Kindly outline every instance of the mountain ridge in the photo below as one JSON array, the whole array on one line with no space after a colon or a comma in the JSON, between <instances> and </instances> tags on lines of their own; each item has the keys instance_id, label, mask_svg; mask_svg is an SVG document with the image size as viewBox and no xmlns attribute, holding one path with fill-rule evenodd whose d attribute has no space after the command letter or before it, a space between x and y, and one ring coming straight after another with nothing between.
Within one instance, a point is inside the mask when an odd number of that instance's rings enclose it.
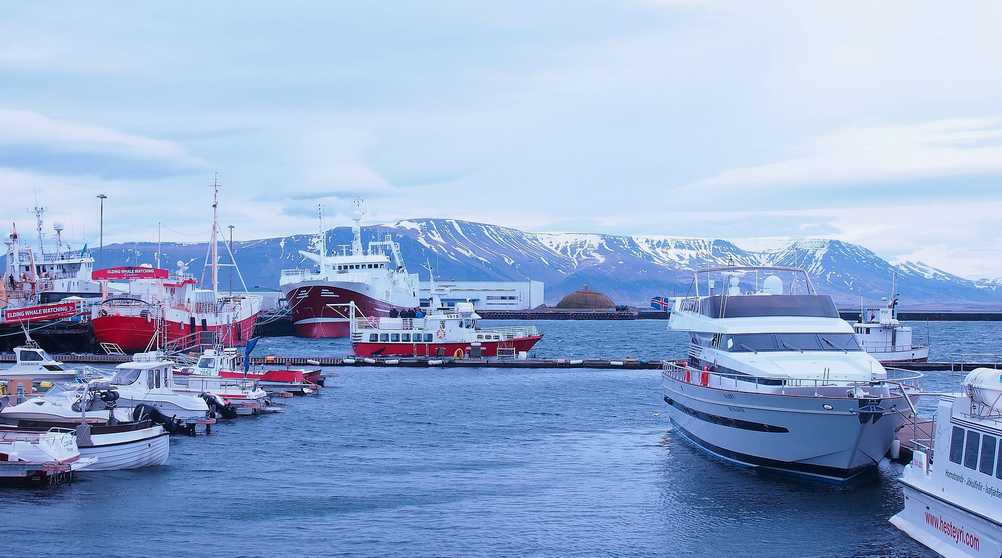
<instances>
[{"instance_id":1,"label":"mountain ridge","mask_svg":"<svg viewBox=\"0 0 1002 558\"><path fill-rule=\"evenodd\" d=\"M876 302L890 294L892 272L897 275L896 287L906 303L1002 304L1002 280L970 280L920 262L891 263L863 246L835 239L798 239L776 249L747 250L726 239L656 235L621 235L597 233L524 232L516 228L461 220L423 218L363 226L363 242L389 234L400 244L402 255L409 268L427 278L423 263L430 262L438 277L453 280L540 280L546 284L546 301L550 304L586 284L625 304L645 305L653 295L686 295L693 270L730 265L780 265L805 268L820 291L832 295L842 306ZM293 235L234 242L234 251L248 287L277 288L281 269L308 266L299 250L316 250L316 234ZM102 267L154 263L156 242L136 242L105 245ZM173 267L178 259L187 262L198 275L206 256L206 243L160 243L164 267ZM327 230L327 247L351 244L351 227L342 226ZM221 272L221 288L239 287L239 279L224 268Z\"/></svg>"}]
</instances>

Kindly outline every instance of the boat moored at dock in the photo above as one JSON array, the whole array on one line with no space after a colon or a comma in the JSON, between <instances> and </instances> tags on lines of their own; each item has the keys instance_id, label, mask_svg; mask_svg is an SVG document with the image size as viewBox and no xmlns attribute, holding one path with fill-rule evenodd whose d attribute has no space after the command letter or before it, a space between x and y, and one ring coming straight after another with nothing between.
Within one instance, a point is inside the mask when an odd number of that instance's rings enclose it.
<instances>
[{"instance_id":1,"label":"boat moored at dock","mask_svg":"<svg viewBox=\"0 0 1002 558\"><path fill-rule=\"evenodd\" d=\"M885 306L878 308L861 308L859 319L853 326L857 338L862 348L883 364L890 365L928 361L929 353L928 345L914 345L912 328L901 323L897 317L898 298L894 287L895 281L892 277L892 291L890 299Z\"/></svg>"},{"instance_id":2,"label":"boat moored at dock","mask_svg":"<svg viewBox=\"0 0 1002 558\"><path fill-rule=\"evenodd\" d=\"M479 324L480 317L471 303L457 303L454 308L438 310L419 317L375 317L359 316L354 308L349 309L353 317L351 337L354 354L359 357L387 356L418 357L445 356L461 358L465 356L484 357L495 357L506 352L511 357L528 352L543 336L535 326L521 326L497 328L481 328Z\"/></svg>"},{"instance_id":3,"label":"boat moored at dock","mask_svg":"<svg viewBox=\"0 0 1002 558\"><path fill-rule=\"evenodd\" d=\"M23 481L56 482L60 480L71 478L73 473L96 462L96 458L82 458L73 431L58 429L40 431L0 428L0 467L0 481Z\"/></svg>"},{"instance_id":4,"label":"boat moored at dock","mask_svg":"<svg viewBox=\"0 0 1002 558\"><path fill-rule=\"evenodd\" d=\"M935 416L934 437L912 440L912 461L906 465L900 480L904 493L904 508L890 519L891 523L917 541L946 557L977 557L996 558L1002 554L1002 370L982 368L969 373L963 383L963 393L940 397Z\"/></svg>"},{"instance_id":5,"label":"boat moored at dock","mask_svg":"<svg viewBox=\"0 0 1002 558\"><path fill-rule=\"evenodd\" d=\"M905 394L916 375L889 381L887 370L860 347L849 324L840 318L831 297L817 294L807 275L800 268L754 267L724 267L695 273L695 296L676 299L670 320L670 329L690 332L689 358L683 361L664 364L664 400L668 404L670 418L679 433L699 447L726 460L748 466L834 483L845 483L872 471L890 449L897 429L912 407Z\"/></svg>"}]
</instances>

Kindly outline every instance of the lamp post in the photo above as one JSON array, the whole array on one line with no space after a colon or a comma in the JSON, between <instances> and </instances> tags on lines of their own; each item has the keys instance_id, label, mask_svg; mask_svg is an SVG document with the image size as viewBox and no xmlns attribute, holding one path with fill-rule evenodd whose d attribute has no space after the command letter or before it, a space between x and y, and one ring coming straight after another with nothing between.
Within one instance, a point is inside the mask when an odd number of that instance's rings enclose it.
<instances>
[{"instance_id":1,"label":"lamp post","mask_svg":"<svg viewBox=\"0 0 1002 558\"><path fill-rule=\"evenodd\" d=\"M105 194L102 193L97 195L97 197L100 201L100 225L99 248L99 264L103 264L103 210L104 200L109 197Z\"/></svg>"}]
</instances>

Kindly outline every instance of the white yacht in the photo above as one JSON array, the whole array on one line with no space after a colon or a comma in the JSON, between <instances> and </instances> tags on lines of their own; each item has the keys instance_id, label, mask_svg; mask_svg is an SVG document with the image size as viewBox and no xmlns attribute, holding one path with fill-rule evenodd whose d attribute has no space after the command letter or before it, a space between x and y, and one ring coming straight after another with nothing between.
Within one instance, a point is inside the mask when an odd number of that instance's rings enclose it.
<instances>
[{"instance_id":1,"label":"white yacht","mask_svg":"<svg viewBox=\"0 0 1002 558\"><path fill-rule=\"evenodd\" d=\"M37 381L49 381L70 380L78 377L78 371L67 367L62 363L53 359L45 351L29 340L27 345L14 348L15 364L8 368L0 370L0 382L15 379Z\"/></svg>"},{"instance_id":2,"label":"white yacht","mask_svg":"<svg viewBox=\"0 0 1002 558\"><path fill-rule=\"evenodd\" d=\"M890 519L891 523L916 540L945 557L978 557L997 558L1002 555L1002 369L977 369L968 375L963 384L964 393L940 398L936 412L934 440L917 440L910 465L906 465L900 479L904 493L904 509Z\"/></svg>"},{"instance_id":3,"label":"white yacht","mask_svg":"<svg viewBox=\"0 0 1002 558\"><path fill-rule=\"evenodd\" d=\"M912 408L901 383L888 381L886 369L859 346L851 326L841 318L831 297L817 294L807 274L801 269L773 267L728 267L695 273L695 296L676 299L668 328L690 333L691 341L688 360L664 365L664 397L671 420L684 437L705 450L734 463L842 484L874 469L892 445L896 430Z\"/></svg>"}]
</instances>

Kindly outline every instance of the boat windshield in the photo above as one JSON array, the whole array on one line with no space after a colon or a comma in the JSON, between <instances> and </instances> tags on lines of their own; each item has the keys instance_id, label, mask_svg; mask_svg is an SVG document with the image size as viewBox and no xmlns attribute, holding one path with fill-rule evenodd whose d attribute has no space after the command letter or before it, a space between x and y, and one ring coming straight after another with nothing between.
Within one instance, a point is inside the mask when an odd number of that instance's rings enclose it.
<instances>
[{"instance_id":1,"label":"boat windshield","mask_svg":"<svg viewBox=\"0 0 1002 558\"><path fill-rule=\"evenodd\" d=\"M141 370L135 369L124 369L118 371L111 380L110 383L114 385L120 385L124 386L133 384L139 377Z\"/></svg>"},{"instance_id":2,"label":"boat windshield","mask_svg":"<svg viewBox=\"0 0 1002 558\"><path fill-rule=\"evenodd\" d=\"M848 333L795 333L773 334L760 333L762 334L744 334L724 335L721 340L721 346L730 352L767 352L790 351L858 351L862 350L854 334Z\"/></svg>"},{"instance_id":3,"label":"boat windshield","mask_svg":"<svg viewBox=\"0 0 1002 558\"><path fill-rule=\"evenodd\" d=\"M213 368L215 365L215 359L211 357L201 357L198 362L197 367L202 368Z\"/></svg>"}]
</instances>

